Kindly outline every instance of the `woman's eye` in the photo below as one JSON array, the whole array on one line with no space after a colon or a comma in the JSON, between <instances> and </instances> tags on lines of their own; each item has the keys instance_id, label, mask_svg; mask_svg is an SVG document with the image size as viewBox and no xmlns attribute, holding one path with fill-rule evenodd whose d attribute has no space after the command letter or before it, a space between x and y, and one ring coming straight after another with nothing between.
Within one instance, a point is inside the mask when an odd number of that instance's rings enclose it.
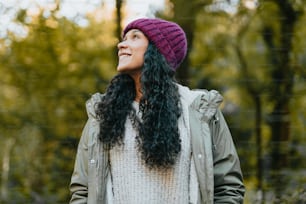
<instances>
[{"instance_id":1,"label":"woman's eye","mask_svg":"<svg viewBox=\"0 0 306 204\"><path fill-rule=\"evenodd\" d=\"M133 34L133 39L138 39L139 37L139 36L135 34L134 36Z\"/></svg>"}]
</instances>

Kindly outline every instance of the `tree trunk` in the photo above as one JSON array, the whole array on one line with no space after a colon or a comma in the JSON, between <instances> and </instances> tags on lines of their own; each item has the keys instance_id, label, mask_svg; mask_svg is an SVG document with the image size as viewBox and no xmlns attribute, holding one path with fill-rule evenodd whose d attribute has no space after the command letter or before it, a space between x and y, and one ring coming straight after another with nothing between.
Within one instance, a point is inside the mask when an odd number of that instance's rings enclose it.
<instances>
[{"instance_id":1,"label":"tree trunk","mask_svg":"<svg viewBox=\"0 0 306 204\"><path fill-rule=\"evenodd\" d=\"M252 97L255 104L255 125L257 152L256 150L257 166L257 185L258 197L259 203L264 203L265 197L263 186L263 161L262 142L262 133L261 129L262 119L262 105L260 95L256 95Z\"/></svg>"},{"instance_id":2,"label":"tree trunk","mask_svg":"<svg viewBox=\"0 0 306 204\"><path fill-rule=\"evenodd\" d=\"M255 121L254 126L255 130L256 144L257 145L256 152L257 167L256 171L257 175L256 174L257 180L257 190L259 194L258 199L260 203L263 203L265 198L263 186L263 164L262 141L262 134L261 130L262 120L262 104L260 95L261 91L262 91L260 87L256 86L252 81L254 81L253 77L251 76L249 72L249 68L246 60L241 50L241 42L243 35L248 27L242 27L238 35L237 43L236 43L234 47L236 53L239 60L240 66L241 71L240 72L242 76L241 77L245 79L249 79L250 80L245 80L245 88L253 100L255 107Z\"/></svg>"},{"instance_id":3,"label":"tree trunk","mask_svg":"<svg viewBox=\"0 0 306 204\"><path fill-rule=\"evenodd\" d=\"M271 71L272 81L271 100L273 104L273 109L270 115L268 123L271 129L271 153L272 181L274 184L277 198L281 196L281 192L284 188L286 182L285 175L283 175L281 170L288 167L288 155L289 151L288 146L290 135L290 108L289 104L292 96L295 71L290 62L290 54L292 50L292 44L294 29L297 20L297 12L294 10L293 5L289 0L284 1L274 1L279 9L279 23L280 29L276 31L269 26L265 26L263 37L267 45L270 55L272 73Z\"/></svg>"},{"instance_id":4,"label":"tree trunk","mask_svg":"<svg viewBox=\"0 0 306 204\"><path fill-rule=\"evenodd\" d=\"M122 30L121 26L122 18L122 10L121 12L122 8L122 0L116 0L116 36L118 39L119 41L121 38Z\"/></svg>"},{"instance_id":5,"label":"tree trunk","mask_svg":"<svg viewBox=\"0 0 306 204\"><path fill-rule=\"evenodd\" d=\"M5 141L5 144L2 150L3 150L2 166L1 185L1 201L3 202L7 202L8 200L9 195L8 194L8 182L9 178L10 166L11 150L15 142L15 139L11 138L10 138Z\"/></svg>"},{"instance_id":6,"label":"tree trunk","mask_svg":"<svg viewBox=\"0 0 306 204\"><path fill-rule=\"evenodd\" d=\"M189 54L193 46L193 43L195 27L197 13L207 4L211 2L209 1L204 1L204 3L198 3L201 1L194 0L190 0L187 4L185 0L174 0L172 1L173 5L173 10L174 14L173 21L174 21L180 25L185 32L186 33L187 41L188 45L187 46L188 49L187 54L185 59L177 70L176 72L176 76L179 82L184 85L188 86L189 85L190 75L189 71L190 67L190 63Z\"/></svg>"}]
</instances>

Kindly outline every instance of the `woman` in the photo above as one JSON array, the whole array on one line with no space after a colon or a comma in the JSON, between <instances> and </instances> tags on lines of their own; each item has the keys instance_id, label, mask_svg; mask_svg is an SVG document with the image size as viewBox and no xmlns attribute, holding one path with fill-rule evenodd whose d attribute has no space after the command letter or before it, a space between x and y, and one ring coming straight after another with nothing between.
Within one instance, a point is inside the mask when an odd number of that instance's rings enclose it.
<instances>
[{"instance_id":1,"label":"woman","mask_svg":"<svg viewBox=\"0 0 306 204\"><path fill-rule=\"evenodd\" d=\"M119 60L117 68L119 74L114 77L110 83L105 94L94 94L86 104L89 119L85 126L79 143L74 171L71 180L70 188L72 195L70 203L112 203L116 204L165 203L181 204L194 203L243 203L244 189L239 161L228 127L218 107L221 102L222 98L217 91L193 91L176 83L174 78L175 71L186 56L187 43L184 31L175 23L159 19L144 19L136 20L127 25L123 33L123 41L118 44L118 52Z\"/></svg>"}]
</instances>

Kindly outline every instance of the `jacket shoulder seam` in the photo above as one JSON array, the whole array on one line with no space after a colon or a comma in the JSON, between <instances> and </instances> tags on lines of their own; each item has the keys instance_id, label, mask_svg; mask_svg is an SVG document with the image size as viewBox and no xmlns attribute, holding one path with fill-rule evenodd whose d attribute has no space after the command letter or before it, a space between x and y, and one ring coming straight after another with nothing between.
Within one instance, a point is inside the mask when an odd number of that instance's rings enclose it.
<instances>
[{"instance_id":1,"label":"jacket shoulder seam","mask_svg":"<svg viewBox=\"0 0 306 204\"><path fill-rule=\"evenodd\" d=\"M97 104L102 101L102 99L104 95L105 94L98 93L96 93L92 95L86 102L86 109L88 117L91 118L97 119L96 108L97 110Z\"/></svg>"}]
</instances>

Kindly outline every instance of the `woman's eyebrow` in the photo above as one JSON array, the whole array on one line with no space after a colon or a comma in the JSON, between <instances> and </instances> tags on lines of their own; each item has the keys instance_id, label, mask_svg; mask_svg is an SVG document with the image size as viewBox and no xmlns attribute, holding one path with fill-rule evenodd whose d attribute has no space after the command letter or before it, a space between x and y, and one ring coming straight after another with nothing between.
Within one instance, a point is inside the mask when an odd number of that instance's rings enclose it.
<instances>
[{"instance_id":1,"label":"woman's eyebrow","mask_svg":"<svg viewBox=\"0 0 306 204\"><path fill-rule=\"evenodd\" d=\"M133 29L132 31L131 29L131 32L125 35L122 39L123 40L125 40L127 37L136 33L141 33L142 35L142 31L141 31L137 29Z\"/></svg>"},{"instance_id":2,"label":"woman's eyebrow","mask_svg":"<svg viewBox=\"0 0 306 204\"><path fill-rule=\"evenodd\" d=\"M138 33L136 32L142 33L140 30L136 29L132 31L134 32L132 33Z\"/></svg>"},{"instance_id":3,"label":"woman's eyebrow","mask_svg":"<svg viewBox=\"0 0 306 204\"><path fill-rule=\"evenodd\" d=\"M130 32L131 35L137 33L143 33L139 30L137 29L133 29L135 30L132 30L131 34Z\"/></svg>"}]
</instances>

